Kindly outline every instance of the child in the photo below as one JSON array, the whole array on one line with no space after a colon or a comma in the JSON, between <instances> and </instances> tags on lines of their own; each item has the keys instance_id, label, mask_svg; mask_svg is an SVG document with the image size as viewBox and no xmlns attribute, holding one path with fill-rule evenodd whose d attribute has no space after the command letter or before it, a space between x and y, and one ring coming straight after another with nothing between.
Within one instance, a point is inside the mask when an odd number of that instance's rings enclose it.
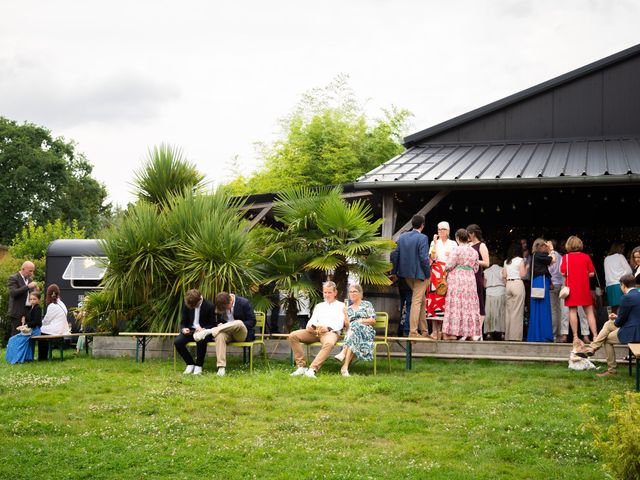
<instances>
[{"instance_id":1,"label":"child","mask_svg":"<svg viewBox=\"0 0 640 480\"><path fill-rule=\"evenodd\" d=\"M31 308L28 313L26 323L23 316L23 324L18 327L19 333L10 338L5 357L6 361L11 364L22 363L34 360L34 346L30 340L31 336L39 335L42 322L42 317L40 305L40 292L35 291L30 294Z\"/></svg>"}]
</instances>

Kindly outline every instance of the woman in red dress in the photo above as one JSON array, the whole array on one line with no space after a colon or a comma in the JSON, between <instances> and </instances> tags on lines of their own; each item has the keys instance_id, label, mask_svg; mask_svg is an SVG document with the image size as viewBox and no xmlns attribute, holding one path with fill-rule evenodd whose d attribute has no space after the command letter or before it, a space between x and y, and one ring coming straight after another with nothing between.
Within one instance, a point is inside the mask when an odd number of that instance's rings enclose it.
<instances>
[{"instance_id":1,"label":"woman in red dress","mask_svg":"<svg viewBox=\"0 0 640 480\"><path fill-rule=\"evenodd\" d=\"M564 302L565 306L569 307L569 320L573 335L574 345L578 340L578 324L577 307L582 306L587 316L590 329L594 339L597 337L596 322L592 297L589 284L589 278L595 276L595 270L591 258L586 254L582 252L583 248L583 243L579 237L572 236L567 239L565 246L568 253L563 258L560 268L560 272L566 277L566 284L570 290L569 296L565 298Z\"/></svg>"}]
</instances>

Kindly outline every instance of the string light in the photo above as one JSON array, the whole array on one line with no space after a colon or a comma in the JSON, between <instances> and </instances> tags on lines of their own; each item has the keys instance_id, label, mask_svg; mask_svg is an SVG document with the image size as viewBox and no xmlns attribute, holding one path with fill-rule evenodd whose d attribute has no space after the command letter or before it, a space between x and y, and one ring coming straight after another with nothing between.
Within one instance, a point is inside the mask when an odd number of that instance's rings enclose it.
<instances>
[{"instance_id":1,"label":"string light","mask_svg":"<svg viewBox=\"0 0 640 480\"><path fill-rule=\"evenodd\" d=\"M483 206L481 206L480 211L480 213L484 213L484 209Z\"/></svg>"},{"instance_id":2,"label":"string light","mask_svg":"<svg viewBox=\"0 0 640 480\"><path fill-rule=\"evenodd\" d=\"M496 210L496 212L500 212L501 210L500 211L500 207L501 206L497 205Z\"/></svg>"},{"instance_id":3,"label":"string light","mask_svg":"<svg viewBox=\"0 0 640 480\"><path fill-rule=\"evenodd\" d=\"M454 205L450 204L449 209L451 211L453 211L453 206Z\"/></svg>"},{"instance_id":4,"label":"string light","mask_svg":"<svg viewBox=\"0 0 640 480\"><path fill-rule=\"evenodd\" d=\"M512 205L512 210L516 210L516 206L514 202Z\"/></svg>"},{"instance_id":5,"label":"string light","mask_svg":"<svg viewBox=\"0 0 640 480\"><path fill-rule=\"evenodd\" d=\"M469 209L468 205L467 207L466 205L464 210L466 214L467 212L468 214ZM640 197L639 200L640 202Z\"/></svg>"}]
</instances>

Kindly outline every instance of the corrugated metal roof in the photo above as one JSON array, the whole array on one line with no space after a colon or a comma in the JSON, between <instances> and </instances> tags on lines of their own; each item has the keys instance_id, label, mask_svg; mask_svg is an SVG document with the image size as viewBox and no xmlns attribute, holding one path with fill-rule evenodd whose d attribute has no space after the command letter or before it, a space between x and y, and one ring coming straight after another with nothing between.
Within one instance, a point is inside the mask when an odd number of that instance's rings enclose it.
<instances>
[{"instance_id":1,"label":"corrugated metal roof","mask_svg":"<svg viewBox=\"0 0 640 480\"><path fill-rule=\"evenodd\" d=\"M631 136L614 138L552 139L536 141L509 141L476 143L422 144L413 147L359 178L356 182L357 188L375 188L409 186L418 187L467 187L494 185L501 186L536 185L544 183L574 184L583 182L602 183L615 183L640 182L640 137Z\"/></svg>"}]
</instances>

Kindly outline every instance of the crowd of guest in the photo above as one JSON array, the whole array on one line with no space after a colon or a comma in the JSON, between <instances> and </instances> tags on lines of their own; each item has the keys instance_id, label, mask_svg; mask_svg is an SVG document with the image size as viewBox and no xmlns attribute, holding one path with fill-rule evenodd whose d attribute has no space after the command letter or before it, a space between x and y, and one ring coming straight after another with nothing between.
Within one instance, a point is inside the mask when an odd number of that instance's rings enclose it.
<instances>
[{"instance_id":1,"label":"crowd of guest","mask_svg":"<svg viewBox=\"0 0 640 480\"><path fill-rule=\"evenodd\" d=\"M503 258L498 252L489 252L480 228L476 223L455 231L454 242L450 237L450 227L447 221L439 221L428 250L429 267L421 267L421 280L410 276L417 274L407 262L422 266L425 261L421 254L429 234L425 230L424 217L417 216L412 219L413 230L401 235L396 249L391 256L393 265L392 278L402 282L401 294L405 301L401 308L400 334L436 340L477 340L481 339L538 342L572 342L576 344L588 343L598 335L598 319L605 297L609 311L616 313L623 294L619 279L630 273L640 281L640 247L635 247L626 258L624 243L613 243L604 262L606 298L590 254L584 252L583 240L574 235L559 243L552 239L536 238L530 246L525 238L512 243ZM422 320L421 290L412 289L410 283L424 280L426 293L426 321Z\"/></svg>"}]
</instances>

